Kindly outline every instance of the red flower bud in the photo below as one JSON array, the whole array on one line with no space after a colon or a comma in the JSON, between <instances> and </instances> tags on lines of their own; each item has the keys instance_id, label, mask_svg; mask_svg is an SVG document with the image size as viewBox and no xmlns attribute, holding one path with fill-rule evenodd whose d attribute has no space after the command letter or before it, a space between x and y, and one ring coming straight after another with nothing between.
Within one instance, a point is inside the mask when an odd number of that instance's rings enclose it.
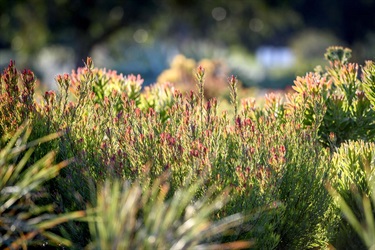
<instances>
[{"instance_id":1,"label":"red flower bud","mask_svg":"<svg viewBox=\"0 0 375 250\"><path fill-rule=\"evenodd\" d=\"M228 82L229 82L231 86L235 86L237 83L237 77L234 76L234 75L230 75L232 76L228 78Z\"/></svg>"},{"instance_id":2,"label":"red flower bud","mask_svg":"<svg viewBox=\"0 0 375 250\"><path fill-rule=\"evenodd\" d=\"M200 65L197 69L196 77L198 81L201 81L199 82L203 81L203 80L205 73L205 69L201 66Z\"/></svg>"}]
</instances>

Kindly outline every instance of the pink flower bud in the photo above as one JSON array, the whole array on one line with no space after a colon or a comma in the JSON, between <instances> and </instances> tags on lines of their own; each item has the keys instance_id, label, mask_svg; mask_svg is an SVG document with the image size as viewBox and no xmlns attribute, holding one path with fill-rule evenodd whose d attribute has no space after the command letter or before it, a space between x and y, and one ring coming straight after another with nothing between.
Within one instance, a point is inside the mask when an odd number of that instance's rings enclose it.
<instances>
[{"instance_id":1,"label":"pink flower bud","mask_svg":"<svg viewBox=\"0 0 375 250\"><path fill-rule=\"evenodd\" d=\"M203 81L203 80L205 73L205 69L201 66L200 65L197 69L196 77L198 81Z\"/></svg>"}]
</instances>

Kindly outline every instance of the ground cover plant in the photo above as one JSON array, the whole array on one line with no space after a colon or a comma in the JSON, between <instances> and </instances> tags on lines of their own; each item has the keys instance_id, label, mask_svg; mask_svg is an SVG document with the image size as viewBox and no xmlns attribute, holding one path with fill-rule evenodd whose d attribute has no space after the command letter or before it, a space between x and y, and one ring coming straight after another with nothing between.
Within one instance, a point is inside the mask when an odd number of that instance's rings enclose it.
<instances>
[{"instance_id":1,"label":"ground cover plant","mask_svg":"<svg viewBox=\"0 0 375 250\"><path fill-rule=\"evenodd\" d=\"M60 215L54 214L53 209L53 204L44 204L43 206L36 204L36 199L46 196L41 187L45 182L55 177L61 169L68 165L69 160L55 164L53 162L55 153L51 151L42 158L32 164L28 164L30 157L33 152L36 145L53 139L59 136L58 134L52 134L34 141L28 142L27 141L32 129L26 127L26 124L23 124L5 146L1 149L0 154L1 158L0 165L0 188L1 192L0 201L0 236L0 244L3 248L12 249L26 248L28 246L45 246L50 241L60 245L72 246L70 241L48 230L57 225L75 218L79 218L84 215L84 211L77 211Z\"/></svg>"},{"instance_id":2,"label":"ground cover plant","mask_svg":"<svg viewBox=\"0 0 375 250\"><path fill-rule=\"evenodd\" d=\"M339 47L330 47L325 55L330 64L325 70L318 66L314 71L296 79L291 93L265 95L262 106L250 98L239 100L238 80L234 75L227 79L231 107L229 112L219 112L221 99L207 98L206 69L201 66L195 69L196 91L182 92L170 83L158 83L142 90L142 76L125 76L114 71L96 68L89 57L84 66L67 74L56 76L59 91L47 91L40 96L36 95L34 74L30 70L18 71L12 61L1 75L0 129L3 147L12 147L17 139L25 143L56 134L60 136L40 144L35 142L33 154L26 153L21 161L26 173L44 156L53 149L55 155L49 164L70 161L53 179L44 180L41 191L50 195L32 199L37 206L54 205L48 216L66 219L50 224L49 232L37 231L37 239L50 244L64 244L73 249L122 249L126 248L155 249L196 249L237 248L276 249L340 248L351 246L356 249L374 244L368 240L372 232L373 218L372 181L375 104L375 66L370 60L363 66L349 62L350 50ZM17 239L1 232L1 243L9 248ZM31 129L26 139L21 140L19 129L26 120ZM9 187L2 183L1 198L5 198ZM23 246L34 243L25 236L22 241ZM1 170L1 178L6 179L10 170ZM9 207L16 219L21 211ZM362 228L357 224L366 221L368 227ZM30 229L25 229L19 236L27 235ZM363 207L357 197L364 197ZM1 217L0 224L7 221ZM46 164L41 169L49 169Z\"/></svg>"}]
</instances>

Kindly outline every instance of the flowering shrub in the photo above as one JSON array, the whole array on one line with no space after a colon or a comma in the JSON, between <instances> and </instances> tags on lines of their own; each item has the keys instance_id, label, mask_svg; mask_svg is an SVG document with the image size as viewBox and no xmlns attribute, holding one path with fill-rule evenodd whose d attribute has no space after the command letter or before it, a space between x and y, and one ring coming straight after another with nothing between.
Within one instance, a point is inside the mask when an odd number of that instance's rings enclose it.
<instances>
[{"instance_id":1,"label":"flowering shrub","mask_svg":"<svg viewBox=\"0 0 375 250\"><path fill-rule=\"evenodd\" d=\"M90 81L91 89L94 100L95 103L102 104L105 98L109 96L114 92L116 92L121 96L123 93L127 95L129 99L135 101L138 105L140 102L140 98L141 86L144 80L139 76L129 75L125 78L122 74L118 75L116 71L101 69L93 68L92 61L87 61L88 64L86 68L78 68L77 71L73 71L71 75L71 80L70 91L77 99L81 94L78 92L83 88L81 83L84 83L88 76L88 70L90 70ZM115 103L116 111L119 111L121 108L121 102L119 99L118 103ZM57 82L61 81L61 76L58 76Z\"/></svg>"},{"instance_id":2,"label":"flowering shrub","mask_svg":"<svg viewBox=\"0 0 375 250\"><path fill-rule=\"evenodd\" d=\"M359 70L359 65L354 63L348 63L351 53L350 49L345 49L341 47L329 47L325 55L330 64L326 71L320 70L314 73L309 73L304 78L298 77L293 87L297 92L290 95L288 106L290 110L302 108L305 114L304 125L310 125L315 121L317 116L323 115L322 121L318 121L320 135L324 144L333 147L337 147L343 142L347 140L356 140L360 139L372 141L374 140L375 125L374 120L375 116L373 102L371 96L373 96L373 71L371 62L367 62L365 67L362 70L362 77L358 78Z\"/></svg>"},{"instance_id":3,"label":"flowering shrub","mask_svg":"<svg viewBox=\"0 0 375 250\"><path fill-rule=\"evenodd\" d=\"M187 58L182 55L177 55L172 61L169 69L164 70L158 77L157 81L160 83L169 82L174 84L182 93L189 92L195 90L195 83L196 81L194 73L195 69L199 66L205 69L206 83L204 87L205 96L208 100L214 97L218 98L227 96L229 92L227 84L224 77L228 74L228 70L223 62L213 60L205 59L198 62L192 59Z\"/></svg>"},{"instance_id":4,"label":"flowering shrub","mask_svg":"<svg viewBox=\"0 0 375 250\"><path fill-rule=\"evenodd\" d=\"M53 201L62 213L86 209L86 204L96 207L90 194L94 188L104 186L103 192L128 193L119 189L109 190L106 186L113 179L113 183L128 182L138 183L147 198L147 188L158 182L160 177L168 172L168 193L165 200L160 206L169 206L168 200L183 189L190 190L191 183L201 183L191 195L193 201L205 200L209 205L213 197L225 193L230 194L227 203L210 216L211 220L216 221L238 213L244 214L247 219L229 235L219 238L221 242L249 240L258 248L285 249L325 248L338 237L338 224L342 222L336 204L325 187L328 181L337 188L342 171L335 167L336 157L343 158L342 154L332 157L333 152L339 152L347 140L374 141L374 65L369 61L362 69L362 76L358 78L359 66L348 62L350 51L339 47L328 48L326 56L330 63L326 70L319 69L295 80L292 94L267 94L263 106L257 106L252 98L240 99L237 77L231 75L226 82L233 115L228 112L219 112L220 99L209 98L205 89L211 80L210 69L200 66L190 79L195 81L197 91L184 92L169 83L159 83L141 90L142 79L138 76L123 76L113 71L95 68L91 59L87 59L86 65L71 74L56 76L59 92L46 91L39 103L32 99L34 75L28 71L19 74L12 62L1 77L1 88L4 102L0 103L1 119L1 134L11 133L26 117L34 128L30 137L37 138L56 132L63 132L61 137L37 147L35 151L35 159L45 154L52 148L57 150L56 160L75 158L53 181L44 185L54 197ZM78 246L97 245L102 241L111 246L110 240L93 223L90 227L83 221L65 224L61 229ZM102 214L94 214L96 223L109 214L105 213L107 198L102 196ZM182 60L177 66L191 70L196 67L195 62ZM97 241L90 238L90 233L98 237ZM347 185L351 178L341 180ZM140 192L139 187L128 188ZM112 208L121 211L121 205ZM108 217L109 226L113 218Z\"/></svg>"},{"instance_id":5,"label":"flowering shrub","mask_svg":"<svg viewBox=\"0 0 375 250\"><path fill-rule=\"evenodd\" d=\"M0 79L0 118L1 116L0 125L0 135L10 135L15 132L22 123L33 115L35 107L34 96L34 88L35 80L33 72L29 70L24 70L20 72L15 68L15 64L12 60L8 67L2 73Z\"/></svg>"},{"instance_id":6,"label":"flowering shrub","mask_svg":"<svg viewBox=\"0 0 375 250\"><path fill-rule=\"evenodd\" d=\"M333 156L332 167L332 181L329 188L335 198L338 205L342 210L345 216L341 219L341 223L338 229L338 235L336 241L340 247L349 244L354 248L365 248L365 244L369 248L375 244L374 237L374 212L372 208L374 205L374 170L375 144L371 142L360 141L349 141L343 144Z\"/></svg>"}]
</instances>

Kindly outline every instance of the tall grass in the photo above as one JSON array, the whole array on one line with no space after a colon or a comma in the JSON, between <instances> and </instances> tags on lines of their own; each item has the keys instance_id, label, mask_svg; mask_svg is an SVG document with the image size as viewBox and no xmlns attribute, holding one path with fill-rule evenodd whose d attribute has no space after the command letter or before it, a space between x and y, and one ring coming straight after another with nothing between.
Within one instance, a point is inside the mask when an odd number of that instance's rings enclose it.
<instances>
[{"instance_id":1,"label":"tall grass","mask_svg":"<svg viewBox=\"0 0 375 250\"><path fill-rule=\"evenodd\" d=\"M0 241L0 245L5 249L13 249L26 248L31 245L35 245L39 246L52 243L58 245L69 246L73 244L68 240L56 234L49 230L66 221L83 216L84 212L77 212L61 215L54 214L53 204L48 204L41 206L36 204L37 200L45 195L42 187L44 183L57 176L60 170L68 165L69 160L54 165L55 152L52 151L34 163L29 164L28 160L33 152L36 145L57 138L60 134L52 134L34 141L28 142L27 140L32 130L23 124L12 137L8 143L1 149L0 154Z\"/></svg>"}]
</instances>

